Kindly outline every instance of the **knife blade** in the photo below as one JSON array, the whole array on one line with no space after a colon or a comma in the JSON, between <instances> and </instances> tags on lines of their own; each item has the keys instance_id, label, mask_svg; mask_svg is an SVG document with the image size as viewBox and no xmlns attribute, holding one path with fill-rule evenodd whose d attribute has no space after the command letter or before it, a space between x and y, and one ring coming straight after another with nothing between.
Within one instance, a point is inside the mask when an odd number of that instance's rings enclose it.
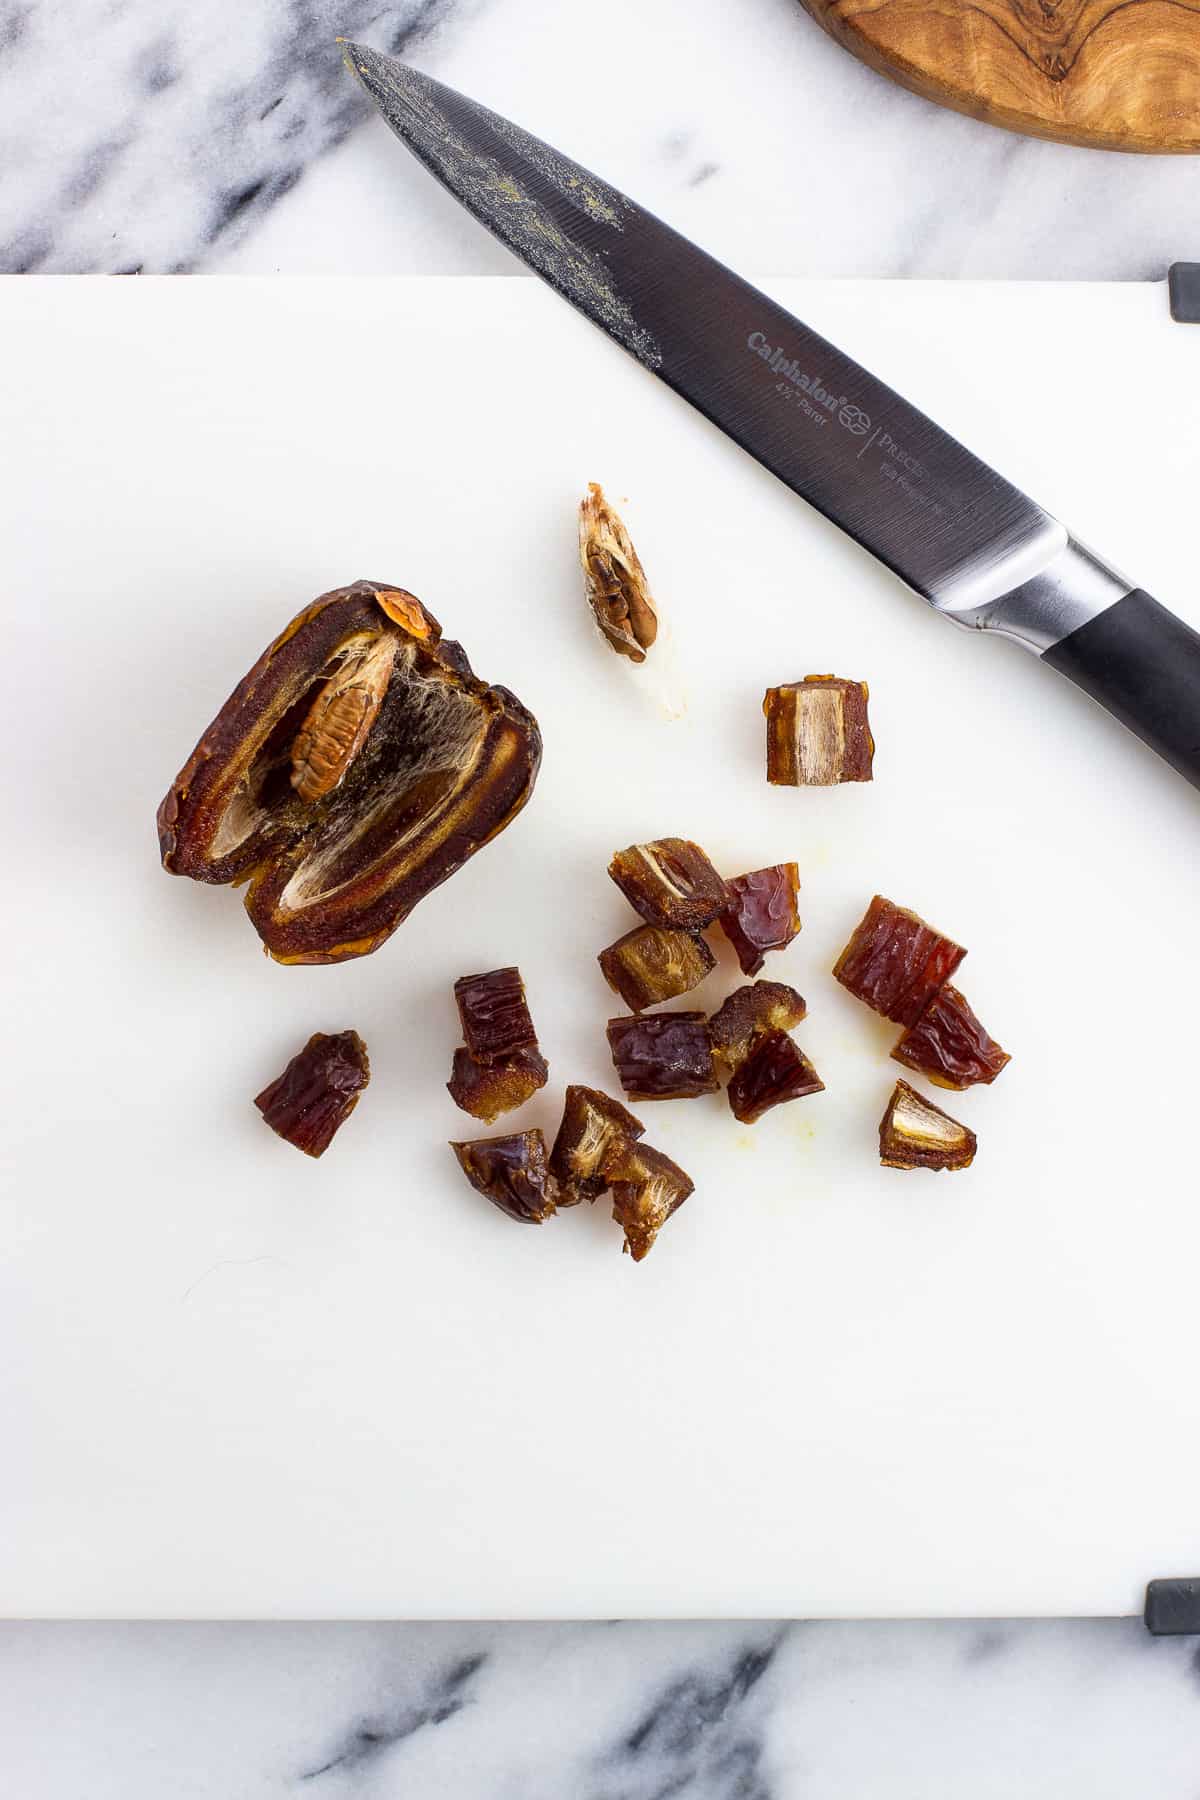
<instances>
[{"instance_id":1,"label":"knife blade","mask_svg":"<svg viewBox=\"0 0 1200 1800\"><path fill-rule=\"evenodd\" d=\"M1200 635L1073 537L1061 523L893 390L785 309L599 177L501 116L393 58L353 42L343 44L346 62L394 132L468 211L582 313L956 625L1016 640L1080 686L1198 788L1200 784Z\"/></svg>"}]
</instances>

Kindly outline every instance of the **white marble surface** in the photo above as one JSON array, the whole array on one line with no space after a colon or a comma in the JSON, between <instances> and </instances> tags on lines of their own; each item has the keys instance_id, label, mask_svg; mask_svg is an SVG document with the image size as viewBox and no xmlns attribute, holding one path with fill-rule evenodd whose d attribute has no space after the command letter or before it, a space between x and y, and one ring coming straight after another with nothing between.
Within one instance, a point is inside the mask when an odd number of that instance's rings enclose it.
<instances>
[{"instance_id":1,"label":"white marble surface","mask_svg":"<svg viewBox=\"0 0 1200 1800\"><path fill-rule=\"evenodd\" d=\"M9 1626L0 1632L0 1771L6 1792L25 1800L401 1800L1195 1800L1200 1790L1200 1672L1194 1642L1150 1639L1135 1620L1022 1624L447 1626Z\"/></svg>"},{"instance_id":2,"label":"white marble surface","mask_svg":"<svg viewBox=\"0 0 1200 1800\"><path fill-rule=\"evenodd\" d=\"M559 144L738 266L783 274L1158 279L1172 260L1200 259L1200 160L1141 158L1033 142L941 110L883 81L840 50L789 0L610 0L600 10L548 0L134 0L0 0L0 270L491 272L514 266L396 146L345 73L333 39L339 31L400 52Z\"/></svg>"}]
</instances>

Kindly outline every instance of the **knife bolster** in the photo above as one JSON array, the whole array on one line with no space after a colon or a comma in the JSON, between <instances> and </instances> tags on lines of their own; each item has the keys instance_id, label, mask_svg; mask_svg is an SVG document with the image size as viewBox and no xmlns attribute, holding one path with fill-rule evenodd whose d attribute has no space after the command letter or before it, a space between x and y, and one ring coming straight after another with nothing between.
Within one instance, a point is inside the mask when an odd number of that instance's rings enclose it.
<instances>
[{"instance_id":1,"label":"knife bolster","mask_svg":"<svg viewBox=\"0 0 1200 1800\"><path fill-rule=\"evenodd\" d=\"M1040 656L1097 618L1131 592L1133 584L1074 538L1070 538L1041 571L1000 597L965 611L946 611L944 615L968 629L992 632L1012 639Z\"/></svg>"}]
</instances>

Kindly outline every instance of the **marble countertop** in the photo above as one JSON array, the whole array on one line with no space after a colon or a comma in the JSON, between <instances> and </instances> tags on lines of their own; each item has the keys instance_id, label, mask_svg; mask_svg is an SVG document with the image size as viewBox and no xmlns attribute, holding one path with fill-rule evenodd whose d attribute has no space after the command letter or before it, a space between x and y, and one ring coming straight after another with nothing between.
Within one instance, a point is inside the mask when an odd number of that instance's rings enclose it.
<instances>
[{"instance_id":1,"label":"marble countertop","mask_svg":"<svg viewBox=\"0 0 1200 1800\"><path fill-rule=\"evenodd\" d=\"M477 273L516 266L399 151L345 72L333 40L341 32L402 53L568 150L738 267L784 275L1161 279L1171 261L1200 259L1197 159L1126 156L1028 140L942 110L891 85L846 55L788 0L607 0L602 12L540 0L205 0L0 0L0 270Z\"/></svg>"}]
</instances>

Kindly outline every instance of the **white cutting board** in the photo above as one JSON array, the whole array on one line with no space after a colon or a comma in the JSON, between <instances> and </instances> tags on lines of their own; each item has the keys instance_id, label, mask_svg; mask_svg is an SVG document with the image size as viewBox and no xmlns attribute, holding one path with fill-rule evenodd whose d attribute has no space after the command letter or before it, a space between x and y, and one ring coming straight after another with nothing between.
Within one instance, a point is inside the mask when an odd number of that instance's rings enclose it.
<instances>
[{"instance_id":1,"label":"white cutting board","mask_svg":"<svg viewBox=\"0 0 1200 1800\"><path fill-rule=\"evenodd\" d=\"M521 1616L1117 1613L1136 1609L1145 1578L1200 1569L1195 1319L1200 1210L1196 1155L1200 798L1033 658L952 630L534 281L22 280L1 285L0 573L5 597L5 1187L0 1273L0 1610L8 1614ZM542 720L545 768L529 810L369 959L326 970L266 961L233 893L170 879L157 868L153 810L202 727L281 624L316 593L363 574L417 591L488 678L509 683ZM552 1087L510 1123L553 1130L567 1079L614 1087L602 1024L618 1011L592 959L633 920L604 870L613 848L658 833L696 837L728 873L791 857L801 866L804 933L766 972L798 984L811 1006L800 1036L828 1090L743 1129L718 1098L640 1107L650 1138L694 1173L697 1194L637 1268L602 1205L519 1229L465 1187L445 1140L480 1132L443 1091L457 1034L450 984L460 972L518 962L552 1069ZM781 283L778 296L919 401L1165 601L1200 624L1195 568L1200 335L1170 324L1159 288ZM971 948L960 983L1015 1060L995 1088L946 1099L980 1134L976 1166L954 1177L881 1171L875 1145L895 1034L831 981L834 957L875 890L916 908ZM590 630L574 558L574 504L589 477L620 498L672 633L684 718L673 720ZM816 670L869 680L878 753L874 785L808 793L766 786L762 689ZM313 1030L351 1026L370 1044L372 1086L324 1161L309 1162L266 1131L250 1101ZM695 1002L710 1006L740 978L726 954Z\"/></svg>"}]
</instances>

